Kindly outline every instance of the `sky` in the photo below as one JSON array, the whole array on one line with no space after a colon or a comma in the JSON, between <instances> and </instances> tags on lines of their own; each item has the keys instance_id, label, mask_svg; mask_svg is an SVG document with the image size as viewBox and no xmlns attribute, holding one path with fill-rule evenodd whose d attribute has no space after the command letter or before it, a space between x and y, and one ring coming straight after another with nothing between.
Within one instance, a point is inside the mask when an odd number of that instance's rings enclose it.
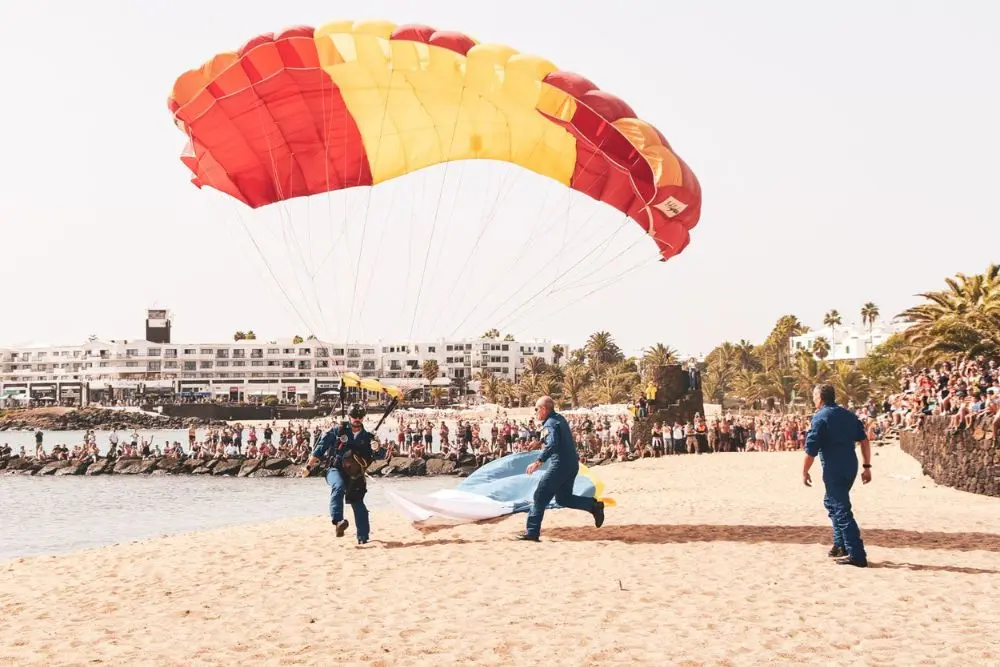
<instances>
[{"instance_id":1,"label":"sky","mask_svg":"<svg viewBox=\"0 0 1000 667\"><path fill-rule=\"evenodd\" d=\"M222 341L241 328L268 339L310 333L329 339L376 340L474 335L494 326L522 337L552 338L579 346L594 330L609 330L626 351L662 342L688 355L705 354L723 339L761 341L785 312L819 328L824 312L837 308L849 323L869 300L893 316L957 272L977 273L999 258L1000 227L994 195L1000 174L1000 88L1000 4L990 2L848 1L836 3L642 0L490 2L371 0L357 6L306 0L33 2L0 7L5 84L0 109L4 154L0 166L0 280L4 309L0 321L0 344L30 341L76 344L92 333L104 338L140 338L146 307L171 308L176 341ZM165 101L176 77L219 52L233 50L257 34L347 18L428 24L542 56L622 98L666 136L703 185L703 213L684 254L660 263L639 228L610 208L536 175L498 163L454 163L378 186L251 211L212 191L195 188L178 158L186 138L173 124Z\"/></svg>"}]
</instances>

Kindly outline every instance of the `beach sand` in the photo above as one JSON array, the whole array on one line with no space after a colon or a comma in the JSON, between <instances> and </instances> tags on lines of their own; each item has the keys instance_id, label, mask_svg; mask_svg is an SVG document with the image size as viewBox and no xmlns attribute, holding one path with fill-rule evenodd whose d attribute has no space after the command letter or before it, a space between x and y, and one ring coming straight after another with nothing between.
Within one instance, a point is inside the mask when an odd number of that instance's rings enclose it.
<instances>
[{"instance_id":1,"label":"beach sand","mask_svg":"<svg viewBox=\"0 0 1000 667\"><path fill-rule=\"evenodd\" d=\"M373 512L373 543L359 548L350 536L336 540L326 516L225 529L50 557L28 558L0 564L0 664L21 665L627 665L764 664L993 665L1000 663L1000 499L975 496L935 486L897 446L875 449L873 484L856 487L853 496L873 567L866 570L835 565L825 557L830 543L821 488L800 485L801 453L690 455L599 468L618 504L598 531L588 515L563 509L546 514L542 544L509 541L523 527L523 515L490 525L468 525L421 535L392 512Z\"/></svg>"}]
</instances>

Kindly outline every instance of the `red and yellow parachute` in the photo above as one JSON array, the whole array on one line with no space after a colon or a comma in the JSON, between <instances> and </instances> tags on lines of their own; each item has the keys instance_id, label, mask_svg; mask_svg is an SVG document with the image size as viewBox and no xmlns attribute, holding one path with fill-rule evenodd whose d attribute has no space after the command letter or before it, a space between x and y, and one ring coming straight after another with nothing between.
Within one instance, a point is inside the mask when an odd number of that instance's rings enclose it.
<instances>
[{"instance_id":1,"label":"red and yellow parachute","mask_svg":"<svg viewBox=\"0 0 1000 667\"><path fill-rule=\"evenodd\" d=\"M443 162L474 159L507 161L555 180L626 213L654 239L663 260L682 252L701 213L701 191L697 179L657 129L639 119L628 105L578 74L562 71L544 59L495 44L482 44L463 34L417 25L398 26L385 21L336 22L318 28L298 27L256 37L234 52L223 53L178 77L168 101L176 124L190 137L182 159L194 174L194 184L215 188L255 208L288 199L359 186L370 186Z\"/></svg>"}]
</instances>

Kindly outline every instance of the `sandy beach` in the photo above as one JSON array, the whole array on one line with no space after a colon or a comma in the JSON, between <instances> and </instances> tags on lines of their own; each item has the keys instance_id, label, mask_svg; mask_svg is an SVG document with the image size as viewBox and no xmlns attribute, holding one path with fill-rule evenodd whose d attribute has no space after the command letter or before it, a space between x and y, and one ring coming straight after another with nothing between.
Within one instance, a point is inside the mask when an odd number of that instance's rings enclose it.
<instances>
[{"instance_id":1,"label":"sandy beach","mask_svg":"<svg viewBox=\"0 0 1000 667\"><path fill-rule=\"evenodd\" d=\"M800 485L800 453L688 455L599 468L617 502L599 531L582 513L563 510L547 513L541 545L509 540L523 525L523 515L490 525L466 525L422 535L392 512L373 512L373 543L359 548L349 536L337 541L326 516L234 528L85 551L66 556L29 558L0 564L0 665L595 665L736 665L767 664L983 665L1000 663L1000 599L1000 499L975 496L935 486L897 446L875 449L875 481L853 493L872 567L866 570L835 565L825 557L830 542L820 487Z\"/></svg>"}]
</instances>

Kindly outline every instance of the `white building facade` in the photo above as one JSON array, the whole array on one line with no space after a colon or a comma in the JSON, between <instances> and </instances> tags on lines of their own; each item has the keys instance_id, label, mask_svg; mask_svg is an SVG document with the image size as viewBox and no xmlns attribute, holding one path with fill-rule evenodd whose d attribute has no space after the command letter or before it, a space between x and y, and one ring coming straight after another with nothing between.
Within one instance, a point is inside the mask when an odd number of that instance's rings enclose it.
<instances>
[{"instance_id":1,"label":"white building facade","mask_svg":"<svg viewBox=\"0 0 1000 667\"><path fill-rule=\"evenodd\" d=\"M821 327L799 336L792 337L789 342L791 352L793 356L800 351L812 352L815 358L814 346L817 339L822 337L829 345L829 352L825 358L828 361L856 361L866 358L872 350L895 334L903 331L910 326L907 322L892 321L873 324L871 328L853 324Z\"/></svg>"},{"instance_id":2,"label":"white building facade","mask_svg":"<svg viewBox=\"0 0 1000 667\"><path fill-rule=\"evenodd\" d=\"M284 401L309 400L338 389L341 373L349 371L409 390L427 385L423 372L424 361L432 359L438 363L438 376L433 385L460 385L475 381L484 370L514 381L522 374L527 359L537 356L552 364L552 344L547 341L524 342L481 338L470 340L443 340L421 343L332 343L313 339L302 342L248 340L220 343L166 343L143 340L92 340L80 345L36 345L0 348L0 398L8 401L29 400L64 405L75 405L138 393L246 401L258 396L273 395Z\"/></svg>"}]
</instances>

